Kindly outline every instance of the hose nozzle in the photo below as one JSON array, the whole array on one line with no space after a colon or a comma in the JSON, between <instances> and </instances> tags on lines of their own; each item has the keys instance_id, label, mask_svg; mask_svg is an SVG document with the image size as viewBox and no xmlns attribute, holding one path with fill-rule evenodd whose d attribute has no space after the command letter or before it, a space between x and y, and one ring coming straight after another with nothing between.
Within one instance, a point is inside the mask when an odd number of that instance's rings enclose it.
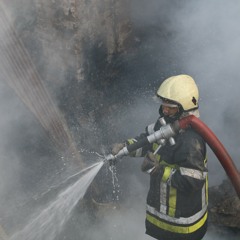
<instances>
[{"instance_id":1,"label":"hose nozzle","mask_svg":"<svg viewBox=\"0 0 240 240\"><path fill-rule=\"evenodd\" d=\"M126 146L119 151L116 155L110 154L105 157L105 162L110 161L112 161L127 155L129 155L129 153L133 152L142 147L150 143L152 143L156 142L161 139L168 139L176 135L176 134L179 129L179 128L174 125L167 124L165 125L164 125L157 131L152 134L147 136L132 144Z\"/></svg>"},{"instance_id":2,"label":"hose nozzle","mask_svg":"<svg viewBox=\"0 0 240 240\"><path fill-rule=\"evenodd\" d=\"M110 154L106 156L105 157L104 163L105 162L107 162L112 161L127 155L129 154L129 152L127 148L128 147L125 147L119 151L116 155Z\"/></svg>"},{"instance_id":3,"label":"hose nozzle","mask_svg":"<svg viewBox=\"0 0 240 240\"><path fill-rule=\"evenodd\" d=\"M105 156L104 162L106 162L111 161L116 159L114 155L112 154L108 154L110 155Z\"/></svg>"}]
</instances>

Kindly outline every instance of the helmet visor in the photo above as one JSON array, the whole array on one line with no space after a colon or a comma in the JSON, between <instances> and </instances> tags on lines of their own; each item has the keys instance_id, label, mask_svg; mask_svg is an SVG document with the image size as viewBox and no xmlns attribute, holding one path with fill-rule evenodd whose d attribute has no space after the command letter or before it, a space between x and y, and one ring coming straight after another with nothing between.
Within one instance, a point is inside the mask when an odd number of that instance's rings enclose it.
<instances>
[{"instance_id":1,"label":"helmet visor","mask_svg":"<svg viewBox=\"0 0 240 240\"><path fill-rule=\"evenodd\" d=\"M157 97L157 102L161 104L160 105L172 108L176 108L179 107L179 104L175 103L177 102L170 101L170 100L159 97Z\"/></svg>"}]
</instances>

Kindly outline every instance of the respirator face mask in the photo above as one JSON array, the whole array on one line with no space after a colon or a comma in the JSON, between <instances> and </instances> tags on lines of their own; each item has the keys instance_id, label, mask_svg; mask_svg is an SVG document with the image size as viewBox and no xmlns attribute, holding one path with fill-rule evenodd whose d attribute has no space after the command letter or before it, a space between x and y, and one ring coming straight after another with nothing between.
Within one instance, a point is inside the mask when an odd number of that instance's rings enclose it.
<instances>
[{"instance_id":1,"label":"respirator face mask","mask_svg":"<svg viewBox=\"0 0 240 240\"><path fill-rule=\"evenodd\" d=\"M178 104L174 102L160 98L158 98L158 102L160 103L159 113L161 117L165 117L164 118L167 123L172 123L180 118L181 115L183 111L182 107ZM163 109L166 108L168 109Z\"/></svg>"}]
</instances>

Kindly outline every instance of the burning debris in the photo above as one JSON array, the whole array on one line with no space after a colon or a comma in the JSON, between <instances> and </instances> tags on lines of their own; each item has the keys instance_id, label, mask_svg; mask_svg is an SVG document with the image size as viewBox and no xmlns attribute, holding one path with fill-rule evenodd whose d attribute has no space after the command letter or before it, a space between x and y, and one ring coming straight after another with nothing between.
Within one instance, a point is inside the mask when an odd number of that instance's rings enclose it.
<instances>
[{"instance_id":1,"label":"burning debris","mask_svg":"<svg viewBox=\"0 0 240 240\"><path fill-rule=\"evenodd\" d=\"M210 224L213 225L218 226L220 232L221 228L230 229L233 231L237 231L240 232L240 200L236 195L234 190L232 186L228 180L224 180L219 186L213 187L209 189L209 204L210 220Z\"/></svg>"}]
</instances>

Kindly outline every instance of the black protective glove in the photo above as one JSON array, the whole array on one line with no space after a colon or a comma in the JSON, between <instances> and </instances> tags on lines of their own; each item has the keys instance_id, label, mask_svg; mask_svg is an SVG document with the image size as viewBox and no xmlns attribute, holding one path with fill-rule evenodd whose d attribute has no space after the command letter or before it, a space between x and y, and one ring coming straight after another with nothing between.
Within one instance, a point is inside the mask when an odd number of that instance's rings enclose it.
<instances>
[{"instance_id":1,"label":"black protective glove","mask_svg":"<svg viewBox=\"0 0 240 240\"><path fill-rule=\"evenodd\" d=\"M148 172L152 175L158 174L161 170L161 167L157 158L152 152L148 152L145 157L143 162L141 166L141 170L144 172Z\"/></svg>"}]
</instances>

